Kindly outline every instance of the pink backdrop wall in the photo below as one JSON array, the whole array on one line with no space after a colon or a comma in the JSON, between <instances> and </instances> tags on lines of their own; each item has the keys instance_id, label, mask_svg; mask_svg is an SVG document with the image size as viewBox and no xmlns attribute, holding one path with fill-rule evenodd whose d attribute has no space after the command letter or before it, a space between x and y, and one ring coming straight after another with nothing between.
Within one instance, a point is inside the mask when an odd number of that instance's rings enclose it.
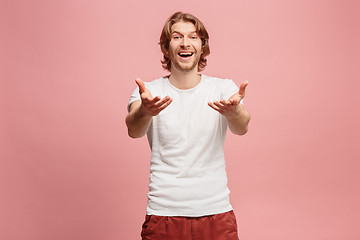
<instances>
[{"instance_id":1,"label":"pink backdrop wall","mask_svg":"<svg viewBox=\"0 0 360 240\"><path fill-rule=\"evenodd\" d=\"M140 229L145 213L150 151L145 138L134 140L128 137L124 122L128 98L135 86L134 81L136 77L149 81L165 74L160 65L161 54L157 44L162 25L169 16L177 10L188 11L202 19L210 33L211 54L204 74L233 79L238 84L245 80L249 81L245 103L252 116L249 132L243 138L229 134L225 145L231 198L238 220L240 239L245 240L360 240L359 139L360 135L358 90L360 77L359 72L359 2L354 0L254 1L164 1L87 1L83 0L47 1L43 0L21 1L2 0L0 5L1 79L0 239L13 240L120 240L140 239Z\"/></svg>"}]
</instances>

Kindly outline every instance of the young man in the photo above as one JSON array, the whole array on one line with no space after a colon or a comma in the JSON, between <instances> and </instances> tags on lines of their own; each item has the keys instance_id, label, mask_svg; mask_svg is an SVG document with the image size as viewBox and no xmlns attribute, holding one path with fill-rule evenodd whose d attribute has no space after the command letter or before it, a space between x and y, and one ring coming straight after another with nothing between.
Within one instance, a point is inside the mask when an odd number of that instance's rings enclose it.
<instances>
[{"instance_id":1,"label":"young man","mask_svg":"<svg viewBox=\"0 0 360 240\"><path fill-rule=\"evenodd\" d=\"M129 113L126 118L129 136L135 138L141 137L147 134L152 153L151 158L150 177L147 213L141 234L143 240L188 240L192 239L209 240L238 240L236 220L229 199L229 194L223 149L227 126L235 134L242 135L247 132L250 115L243 107L242 102L248 82L241 83L240 90L232 80L215 78L197 73L206 66L206 58L209 54L208 34L202 23L194 15L177 12L170 17L166 23L161 34L160 41L161 49L164 55L163 67L169 71L171 75L145 83L139 79L135 80L138 87L131 96L128 106Z\"/></svg>"}]
</instances>

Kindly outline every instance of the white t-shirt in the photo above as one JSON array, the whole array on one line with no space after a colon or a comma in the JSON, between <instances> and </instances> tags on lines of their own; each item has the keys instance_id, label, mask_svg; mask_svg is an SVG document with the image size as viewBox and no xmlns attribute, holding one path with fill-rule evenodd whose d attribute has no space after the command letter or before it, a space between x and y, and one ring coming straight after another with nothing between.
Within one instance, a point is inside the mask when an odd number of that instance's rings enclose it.
<instances>
[{"instance_id":1,"label":"white t-shirt","mask_svg":"<svg viewBox=\"0 0 360 240\"><path fill-rule=\"evenodd\" d=\"M226 118L208 106L208 102L229 98L239 90L232 80L216 78L202 75L200 83L193 88L184 90L179 89L173 86L166 77L161 78L145 83L146 88L151 93L153 97L158 96L162 97L168 96L173 99L172 103L159 114L153 117L147 135L151 151L150 181L149 186L147 214L163 216L184 216L195 217L221 213L233 210L228 197L230 192L227 186L227 180L223 148L227 127ZM133 102L140 99L138 88L133 91L128 107Z\"/></svg>"}]
</instances>

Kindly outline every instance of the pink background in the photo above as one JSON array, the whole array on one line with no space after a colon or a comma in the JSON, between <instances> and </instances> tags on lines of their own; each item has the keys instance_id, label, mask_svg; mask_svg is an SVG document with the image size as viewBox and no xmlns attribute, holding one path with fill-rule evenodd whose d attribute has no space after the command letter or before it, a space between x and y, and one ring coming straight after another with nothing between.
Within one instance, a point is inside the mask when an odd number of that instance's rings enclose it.
<instances>
[{"instance_id":1,"label":"pink background","mask_svg":"<svg viewBox=\"0 0 360 240\"><path fill-rule=\"evenodd\" d=\"M245 103L252 117L248 133L240 138L229 133L225 146L231 199L238 221L240 240L360 240L359 139L360 135L358 90L360 86L359 31L359 0L319 0L191 1L103 1L67 0L57 1L35 0L2 0L0 6L1 75L0 96L1 117L0 206L0 239L13 240L125 240L140 239L140 230L145 214L150 152L145 138L133 140L128 137L124 121L128 99L135 86L134 79L139 76L146 82L166 74L160 64L161 54L158 44L161 29L166 19L177 10L188 11L199 17L205 24L210 34L211 53L204 74L233 79L238 85L245 80L249 81Z\"/></svg>"}]
</instances>

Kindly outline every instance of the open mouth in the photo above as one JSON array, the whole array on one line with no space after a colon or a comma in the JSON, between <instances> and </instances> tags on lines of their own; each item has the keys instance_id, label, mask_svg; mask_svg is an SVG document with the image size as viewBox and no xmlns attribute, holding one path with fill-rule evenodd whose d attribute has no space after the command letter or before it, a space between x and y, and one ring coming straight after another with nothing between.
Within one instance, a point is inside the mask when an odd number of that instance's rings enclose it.
<instances>
[{"instance_id":1,"label":"open mouth","mask_svg":"<svg viewBox=\"0 0 360 240\"><path fill-rule=\"evenodd\" d=\"M178 53L178 55L182 58L189 58L195 53L189 53L191 52L187 53Z\"/></svg>"}]
</instances>

